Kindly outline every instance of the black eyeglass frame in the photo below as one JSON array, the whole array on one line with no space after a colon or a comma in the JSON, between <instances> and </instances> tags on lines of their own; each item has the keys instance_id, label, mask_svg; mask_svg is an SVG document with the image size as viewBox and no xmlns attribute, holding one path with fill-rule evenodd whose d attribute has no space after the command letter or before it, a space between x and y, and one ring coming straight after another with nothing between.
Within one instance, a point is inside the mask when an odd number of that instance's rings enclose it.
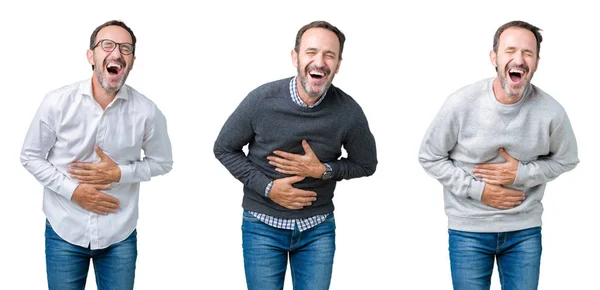
<instances>
[{"instance_id":1,"label":"black eyeglass frame","mask_svg":"<svg viewBox=\"0 0 600 290\"><path fill-rule=\"evenodd\" d=\"M133 44L129 43L119 43L109 39L102 39L98 41L94 47L92 47L92 50L99 46L100 44L101 49L105 51L106 52L112 52L116 49L117 45L121 54L126 55L134 54L135 52L135 47ZM105 49L104 45L101 45L105 42L111 42L115 44L114 49L110 50ZM131 47L131 49L129 53L124 52L123 49L123 45L126 45Z\"/></svg>"}]
</instances>

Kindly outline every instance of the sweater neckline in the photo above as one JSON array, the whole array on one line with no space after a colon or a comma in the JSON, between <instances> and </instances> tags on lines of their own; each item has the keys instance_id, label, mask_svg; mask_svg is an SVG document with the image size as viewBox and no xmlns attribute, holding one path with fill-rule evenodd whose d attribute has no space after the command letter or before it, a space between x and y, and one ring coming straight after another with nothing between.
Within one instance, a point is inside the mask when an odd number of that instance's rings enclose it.
<instances>
[{"instance_id":1,"label":"sweater neckline","mask_svg":"<svg viewBox=\"0 0 600 290\"><path fill-rule=\"evenodd\" d=\"M520 110L525 102L530 96L532 90L531 88L531 84L529 84L525 91L523 96L518 102L511 104L503 104L498 101L495 96L493 89L493 85L495 78L491 78L488 84L488 88L487 92L488 98L491 104L494 111L499 114L505 125L508 125L512 120L516 118Z\"/></svg>"}]
</instances>

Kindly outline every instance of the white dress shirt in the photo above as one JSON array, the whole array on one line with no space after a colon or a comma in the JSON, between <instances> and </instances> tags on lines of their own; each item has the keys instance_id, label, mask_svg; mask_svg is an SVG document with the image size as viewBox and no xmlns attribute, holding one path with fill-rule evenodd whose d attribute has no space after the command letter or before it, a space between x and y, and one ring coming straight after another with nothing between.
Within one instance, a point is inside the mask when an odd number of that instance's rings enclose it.
<instances>
[{"instance_id":1,"label":"white dress shirt","mask_svg":"<svg viewBox=\"0 0 600 290\"><path fill-rule=\"evenodd\" d=\"M44 98L28 130L21 153L21 163L44 187L43 210L52 227L59 236L71 244L93 249L102 249L125 239L135 230L138 216L139 181L146 181L155 176L165 174L172 169L172 154L165 117L153 102L129 86L123 85L112 102L103 110L92 96L91 78L50 92ZM120 167L121 173L120 182L112 184L110 189L102 191L120 200L120 207L117 212L106 215L97 215L82 208L70 198L78 184L76 180L71 179L67 172L72 162L96 162L100 160L93 149L96 145ZM143 149L145 158L140 158Z\"/></svg>"}]
</instances>

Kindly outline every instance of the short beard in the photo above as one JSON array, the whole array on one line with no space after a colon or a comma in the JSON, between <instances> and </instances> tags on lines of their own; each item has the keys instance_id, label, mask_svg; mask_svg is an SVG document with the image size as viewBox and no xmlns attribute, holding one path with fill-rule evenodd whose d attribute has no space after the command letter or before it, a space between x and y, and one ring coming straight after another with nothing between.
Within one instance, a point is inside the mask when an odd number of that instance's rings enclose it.
<instances>
[{"instance_id":1,"label":"short beard","mask_svg":"<svg viewBox=\"0 0 600 290\"><path fill-rule=\"evenodd\" d=\"M331 80L327 80L325 84L320 90L316 91L311 91L310 89L308 77L306 72L309 68L307 67L303 75L302 73L299 61L297 61L297 71L299 79L300 79L300 83L305 92L312 98L319 98L324 95L331 85L333 80L333 77ZM328 75L332 74L331 73L331 72L328 68L322 69L327 72Z\"/></svg>"},{"instance_id":2,"label":"short beard","mask_svg":"<svg viewBox=\"0 0 600 290\"><path fill-rule=\"evenodd\" d=\"M513 99L519 99L523 97L530 82L531 81L527 80L525 75L523 76L524 80L522 87L521 87L517 93L512 93L510 88L509 83L506 77L507 72L510 67L509 67L502 70L504 71L496 70L498 71L497 75L500 82L501 86L508 97L512 98ZM526 68L526 73L528 73L530 69ZM498 68L498 63L497 66Z\"/></svg>"},{"instance_id":3,"label":"short beard","mask_svg":"<svg viewBox=\"0 0 600 290\"><path fill-rule=\"evenodd\" d=\"M95 66L94 72L98 81L98 82L105 91L109 93L114 93L118 92L125 82L128 76L129 72L129 68L124 66L120 81L114 86L110 86L110 84L104 74L104 69L106 65L104 62L103 66ZM124 61L121 63L124 64Z\"/></svg>"},{"instance_id":4,"label":"short beard","mask_svg":"<svg viewBox=\"0 0 600 290\"><path fill-rule=\"evenodd\" d=\"M522 97L523 96L525 92L525 88L527 87L528 83L526 80L524 84L523 83L523 87L519 89L520 90L516 93L512 93L512 92L509 85L507 80L504 76L499 74L498 77L501 85L503 89L507 96L514 99L518 99Z\"/></svg>"},{"instance_id":5,"label":"short beard","mask_svg":"<svg viewBox=\"0 0 600 290\"><path fill-rule=\"evenodd\" d=\"M320 98L328 89L331 84L332 83L325 84L320 90L316 91L314 91L310 90L309 82L307 77L304 77L300 76L300 82L305 92L312 98Z\"/></svg>"}]
</instances>

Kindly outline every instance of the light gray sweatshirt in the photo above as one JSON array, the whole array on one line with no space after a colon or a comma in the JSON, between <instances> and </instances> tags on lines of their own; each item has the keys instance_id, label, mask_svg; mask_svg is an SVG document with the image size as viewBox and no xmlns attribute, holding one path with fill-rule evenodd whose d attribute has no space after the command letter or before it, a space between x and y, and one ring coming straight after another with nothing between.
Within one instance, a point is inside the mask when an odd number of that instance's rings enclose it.
<instances>
[{"instance_id":1,"label":"light gray sweatshirt","mask_svg":"<svg viewBox=\"0 0 600 290\"><path fill-rule=\"evenodd\" d=\"M499 103L495 98L492 87L494 78L483 80L463 88L449 96L427 131L420 147L419 160L427 173L436 179L443 185L445 207L449 229L473 232L500 232L520 230L542 225L541 218L543 207L541 202L547 182L574 168L578 164L577 144L569 119L564 109L557 101L534 85L530 85L522 99L518 103L507 105ZM505 161L497 150L504 147L505 151L519 161L518 172L514 184L505 186L525 192L526 198L518 207L505 210L496 209L482 203L481 198L485 183L475 177L472 171L473 166L480 163L496 163Z\"/></svg>"}]
</instances>

